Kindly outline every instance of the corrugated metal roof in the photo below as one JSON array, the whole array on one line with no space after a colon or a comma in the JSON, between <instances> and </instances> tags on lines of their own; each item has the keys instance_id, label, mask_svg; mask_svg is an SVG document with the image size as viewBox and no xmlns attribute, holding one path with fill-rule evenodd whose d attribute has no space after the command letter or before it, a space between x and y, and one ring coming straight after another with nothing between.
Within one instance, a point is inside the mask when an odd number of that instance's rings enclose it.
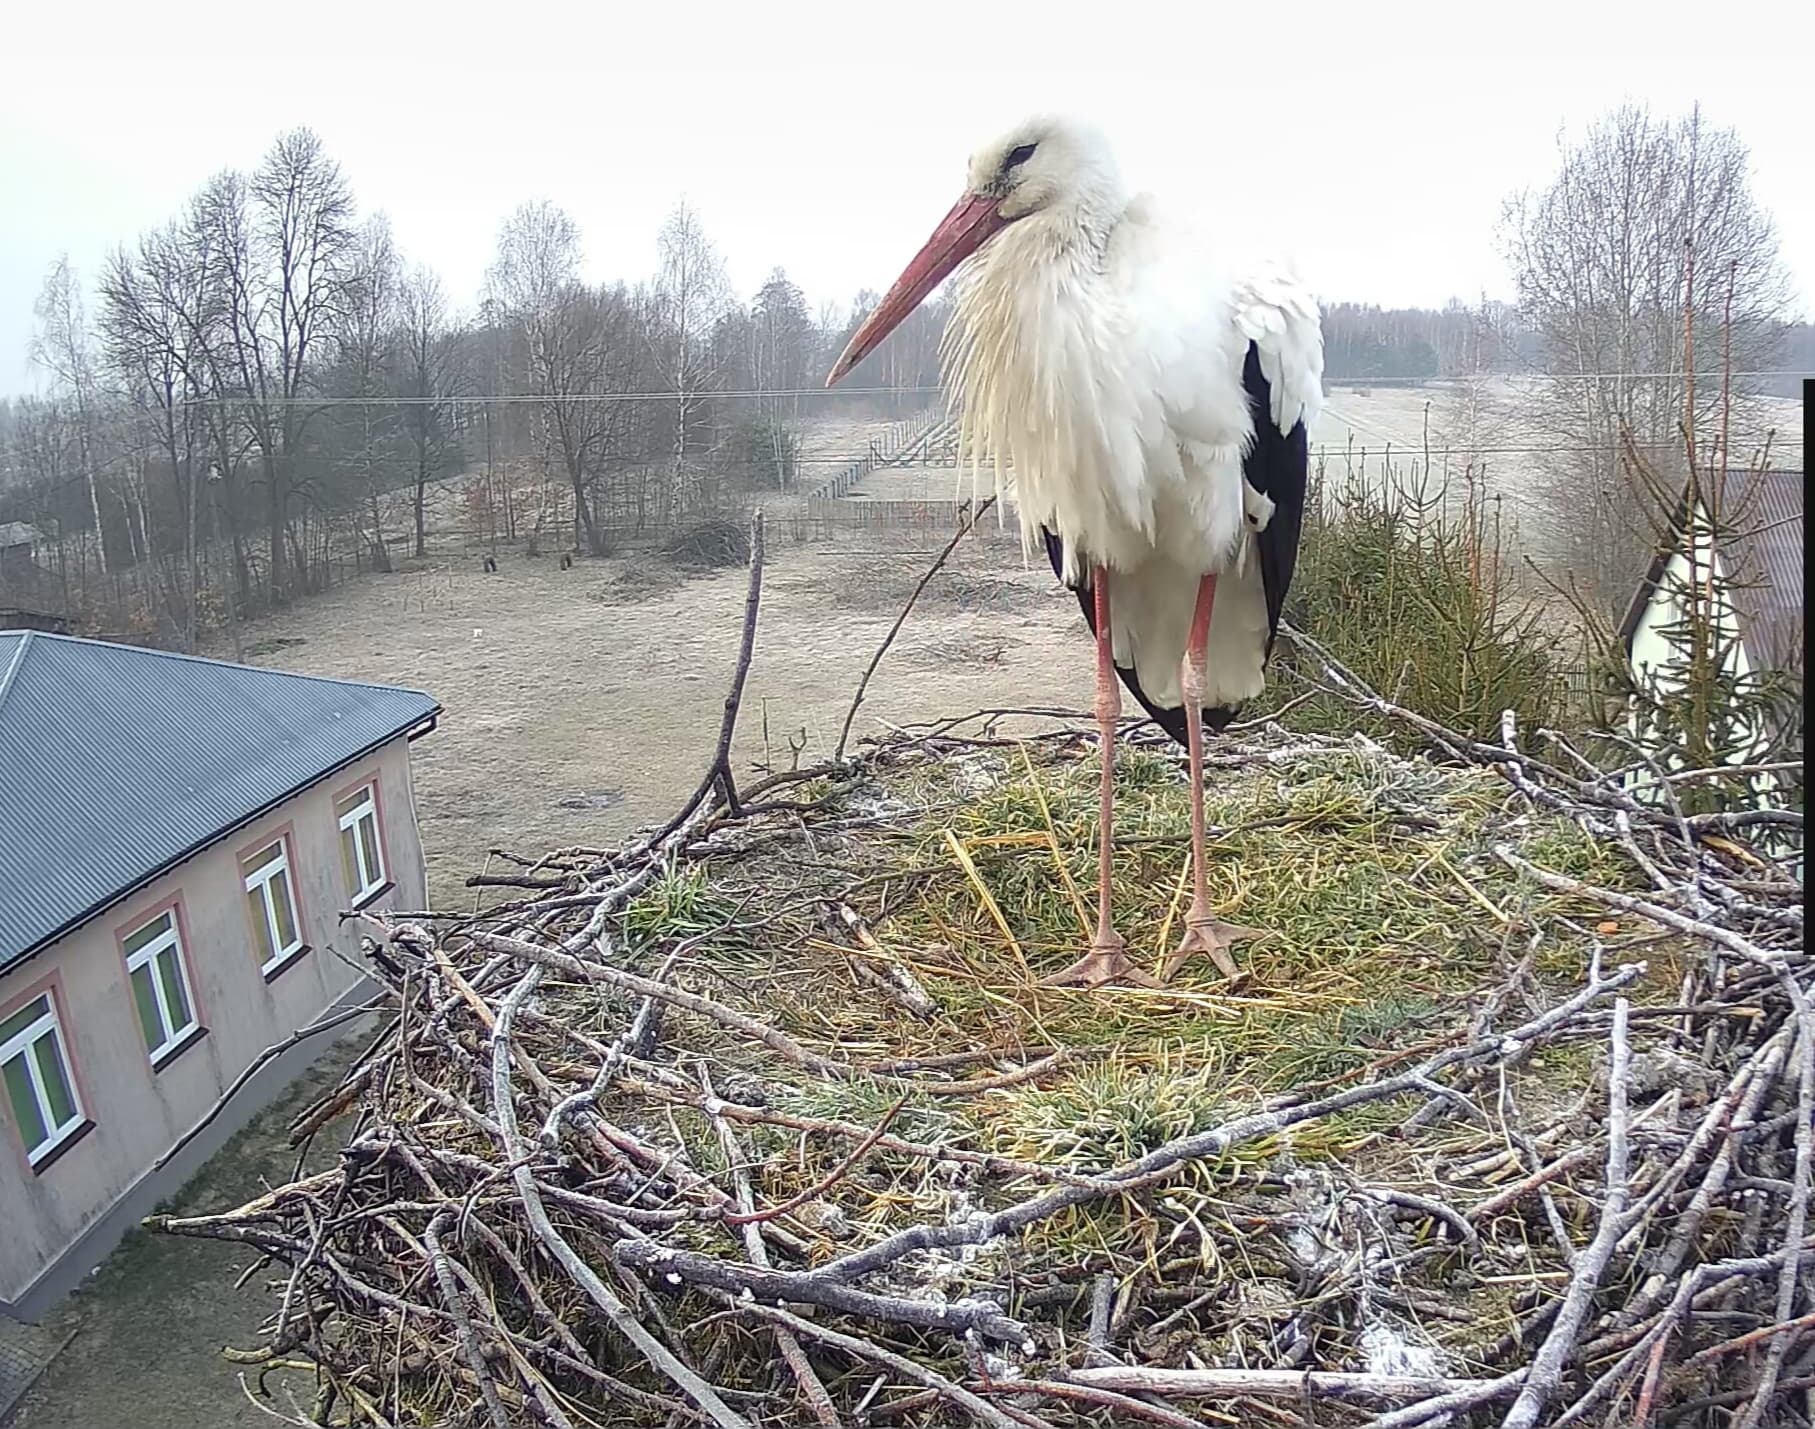
<instances>
[{"instance_id":1,"label":"corrugated metal roof","mask_svg":"<svg viewBox=\"0 0 1815 1429\"><path fill-rule=\"evenodd\" d=\"M421 691L321 678L38 632L0 632L0 970L20 960L140 884L340 766L440 712L439 703Z\"/></svg>"},{"instance_id":2,"label":"corrugated metal roof","mask_svg":"<svg viewBox=\"0 0 1815 1429\"><path fill-rule=\"evenodd\" d=\"M1754 663L1771 667L1796 667L1802 659L1804 616L1805 478L1802 472L1783 470L1731 473L1727 499L1740 501L1742 531L1728 543L1732 577L1742 585L1733 593L1741 624L1741 637Z\"/></svg>"},{"instance_id":3,"label":"corrugated metal roof","mask_svg":"<svg viewBox=\"0 0 1815 1429\"><path fill-rule=\"evenodd\" d=\"M36 527L24 522L10 521L0 523L0 549L7 549L18 546L33 545L41 540L41 535Z\"/></svg>"}]
</instances>

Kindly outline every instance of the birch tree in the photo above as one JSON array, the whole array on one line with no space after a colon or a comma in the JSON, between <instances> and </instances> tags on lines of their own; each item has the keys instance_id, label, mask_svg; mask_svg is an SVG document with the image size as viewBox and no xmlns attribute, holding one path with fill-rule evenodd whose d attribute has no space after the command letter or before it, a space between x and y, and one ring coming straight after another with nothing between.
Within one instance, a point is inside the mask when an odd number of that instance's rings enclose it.
<instances>
[{"instance_id":1,"label":"birch tree","mask_svg":"<svg viewBox=\"0 0 1815 1429\"><path fill-rule=\"evenodd\" d=\"M669 495L676 508L684 506L688 484L687 457L690 424L710 376L711 335L731 301L730 288L720 256L703 231L697 212L683 201L670 215L659 233L660 268L656 288L666 329L667 365L676 399L672 443L672 489Z\"/></svg>"},{"instance_id":2,"label":"birch tree","mask_svg":"<svg viewBox=\"0 0 1815 1429\"><path fill-rule=\"evenodd\" d=\"M454 466L460 455L455 425L456 401L466 386L465 352L460 334L452 321L442 284L433 271L418 264L401 287L399 305L397 393L408 400L403 410L403 428L412 466L414 494L415 555L426 555L425 506L427 485Z\"/></svg>"},{"instance_id":3,"label":"birch tree","mask_svg":"<svg viewBox=\"0 0 1815 1429\"><path fill-rule=\"evenodd\" d=\"M32 345L33 359L50 372L69 397L73 410L78 466L87 491L94 528L97 560L102 577L108 573L105 531L100 505L96 422L98 417L98 383L96 366L80 283L65 254L52 265L34 309L37 325Z\"/></svg>"},{"instance_id":4,"label":"birch tree","mask_svg":"<svg viewBox=\"0 0 1815 1429\"><path fill-rule=\"evenodd\" d=\"M1557 175L1543 188L1514 195L1505 206L1500 236L1515 278L1522 318L1541 338L1544 369L1562 379L1543 386L1541 403L1527 415L1535 434L1572 449L1547 472L1551 498L1579 562L1602 581L1611 600L1624 598L1645 558L1645 538L1630 514L1637 496L1619 458L1622 428L1666 474L1682 474L1685 461L1679 431L1685 415L1701 426L1720 396L1720 371L1728 342L1734 371L1761 371L1772 366L1792 294L1773 224L1751 193L1748 149L1733 131L1707 124L1697 109L1680 118L1664 119L1627 105L1593 124L1581 142L1564 148ZM1691 404L1691 359L1701 376ZM1686 314L1695 357L1684 352Z\"/></svg>"}]
</instances>

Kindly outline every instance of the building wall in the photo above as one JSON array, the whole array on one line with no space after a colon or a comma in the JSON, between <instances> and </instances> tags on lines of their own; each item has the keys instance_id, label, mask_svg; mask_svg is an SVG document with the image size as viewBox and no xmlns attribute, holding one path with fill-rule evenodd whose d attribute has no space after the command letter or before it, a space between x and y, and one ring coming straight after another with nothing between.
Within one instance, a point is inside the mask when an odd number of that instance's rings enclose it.
<instances>
[{"instance_id":1,"label":"building wall","mask_svg":"<svg viewBox=\"0 0 1815 1429\"><path fill-rule=\"evenodd\" d=\"M1671 559L1662 578L1658 583L1633 634L1630 650L1631 662L1636 672L1652 672L1666 685L1673 683L1670 676L1680 657L1663 632L1683 619L1681 604L1674 593L1690 579L1691 568L1687 552L1679 551ZM1707 540L1700 541L1696 571L1705 577L1711 561L1717 576L1724 576L1724 567L1718 556L1709 552ZM1734 675L1742 678L1752 671L1742 644L1735 639L1729 664ZM1737 618L1731 610L1721 612L1722 628L1730 635L1737 635Z\"/></svg>"},{"instance_id":2,"label":"building wall","mask_svg":"<svg viewBox=\"0 0 1815 1429\"><path fill-rule=\"evenodd\" d=\"M426 907L426 870L416 819L407 740L400 736L162 876L35 956L0 975L0 1017L47 987L52 991L83 1110L93 1126L55 1157L32 1169L6 1099L0 1096L0 1307L35 1314L53 1281L64 1288L99 1261L132 1223L177 1188L198 1163L196 1146L157 1173L150 1169L264 1050L310 1022L365 981L357 968L358 923L339 924L337 914L348 905L334 801L354 787L375 779L386 875L392 886L368 906L410 909ZM205 1034L154 1070L146 1051L127 976L120 938L166 906L176 906L196 1013ZM287 833L299 930L309 950L265 978L239 859ZM288 1064L289 1077L262 1076L235 1098L204 1140L217 1147L333 1040L326 1037Z\"/></svg>"}]
</instances>

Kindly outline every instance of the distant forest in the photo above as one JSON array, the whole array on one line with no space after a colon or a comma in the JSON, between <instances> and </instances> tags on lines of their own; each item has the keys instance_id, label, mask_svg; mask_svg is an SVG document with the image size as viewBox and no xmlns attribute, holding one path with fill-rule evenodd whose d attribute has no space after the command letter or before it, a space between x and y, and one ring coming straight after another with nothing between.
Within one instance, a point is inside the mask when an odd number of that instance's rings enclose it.
<instances>
[{"instance_id":1,"label":"distant forest","mask_svg":"<svg viewBox=\"0 0 1815 1429\"><path fill-rule=\"evenodd\" d=\"M1548 361L1543 337L1522 322L1516 306L1488 301L1473 308L1456 301L1441 309L1386 309L1370 305L1341 302L1324 307L1325 374L1333 382L1417 383L1477 373L1538 373L1563 371L1562 364ZM1781 325L1773 376L1747 379L1747 388L1763 396L1800 397L1802 374L1815 374L1815 324L1803 322Z\"/></svg>"},{"instance_id":2,"label":"distant forest","mask_svg":"<svg viewBox=\"0 0 1815 1429\"><path fill-rule=\"evenodd\" d=\"M1330 380L1340 383L1366 382L1413 383L1480 372L1506 373L1539 370L1541 352L1537 336L1521 325L1517 311L1506 304L1484 301L1474 308L1454 300L1442 310L1409 308L1393 309L1348 302L1329 303L1324 309L1325 371Z\"/></svg>"}]
</instances>

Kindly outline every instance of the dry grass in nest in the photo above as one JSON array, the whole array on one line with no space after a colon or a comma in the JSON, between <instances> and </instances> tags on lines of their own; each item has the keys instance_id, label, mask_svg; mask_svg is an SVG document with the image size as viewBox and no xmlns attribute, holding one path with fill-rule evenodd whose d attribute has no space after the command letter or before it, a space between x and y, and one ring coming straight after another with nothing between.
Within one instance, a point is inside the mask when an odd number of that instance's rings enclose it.
<instances>
[{"instance_id":1,"label":"dry grass in nest","mask_svg":"<svg viewBox=\"0 0 1815 1429\"><path fill-rule=\"evenodd\" d=\"M1036 980L1071 960L1088 934L1095 865L1096 754L1083 740L1033 741L914 762L882 776L807 789L814 811L799 831L776 832L664 879L630 905L625 920L647 963L676 940L698 940L670 976L779 1027L806 1046L849 1062L916 1062L976 1049L974 1077L1066 1048L1068 1061L1040 1079L968 1097L909 1095L890 1125L902 1138L953 1144L1080 1174L1094 1174L1207 1128L1284 1089L1351 1074L1422 1040L1464 1030L1471 994L1504 978L1525 947L1512 929L1558 906L1490 856L1507 786L1485 771L1438 768L1360 744L1271 738L1231 752L1210 779L1211 885L1221 916L1273 931L1243 953L1251 980L1236 993L1221 987L1208 963L1188 967L1168 991L1047 989ZM1134 746L1118 761L1116 911L1129 945L1158 957L1182 931L1189 813L1179 759ZM889 1082L803 1080L704 1020L671 1009L664 1037L711 1056L720 1094L749 1090L782 1112L874 1125L899 1098ZM1370 1171L1430 1187L1417 1156L1380 1138L1405 1109L1370 1106L1198 1165L1173 1193L1214 1197L1265 1167L1347 1162L1365 1148ZM862 1240L962 1208L965 1197L915 1158L876 1156L819 1199ZM1126 1200L1033 1231L1023 1250L1035 1260L1097 1255L1128 1266L1148 1261L1154 1226L1149 1208ZM831 1170L846 1147L803 1154L780 1132L757 1141L762 1197L780 1203ZM941 1010L924 1021L850 971L856 957L905 969ZM1553 853L1573 849L1575 874L1606 877L1613 861L1547 820L1528 820L1527 836ZM1543 953L1538 973L1556 992L1580 982L1591 940L1568 933ZM868 954L826 928L826 900L856 908L876 940ZM1550 1098L1582 1095L1590 1070L1581 1057L1547 1066ZM723 1159L703 1123L686 1137L697 1164L722 1175ZM623 1002L572 991L590 1023L624 1019ZM1657 987L1671 986L1672 960L1647 946ZM1028 1194L1035 1183L1009 1176L999 1194Z\"/></svg>"}]
</instances>

